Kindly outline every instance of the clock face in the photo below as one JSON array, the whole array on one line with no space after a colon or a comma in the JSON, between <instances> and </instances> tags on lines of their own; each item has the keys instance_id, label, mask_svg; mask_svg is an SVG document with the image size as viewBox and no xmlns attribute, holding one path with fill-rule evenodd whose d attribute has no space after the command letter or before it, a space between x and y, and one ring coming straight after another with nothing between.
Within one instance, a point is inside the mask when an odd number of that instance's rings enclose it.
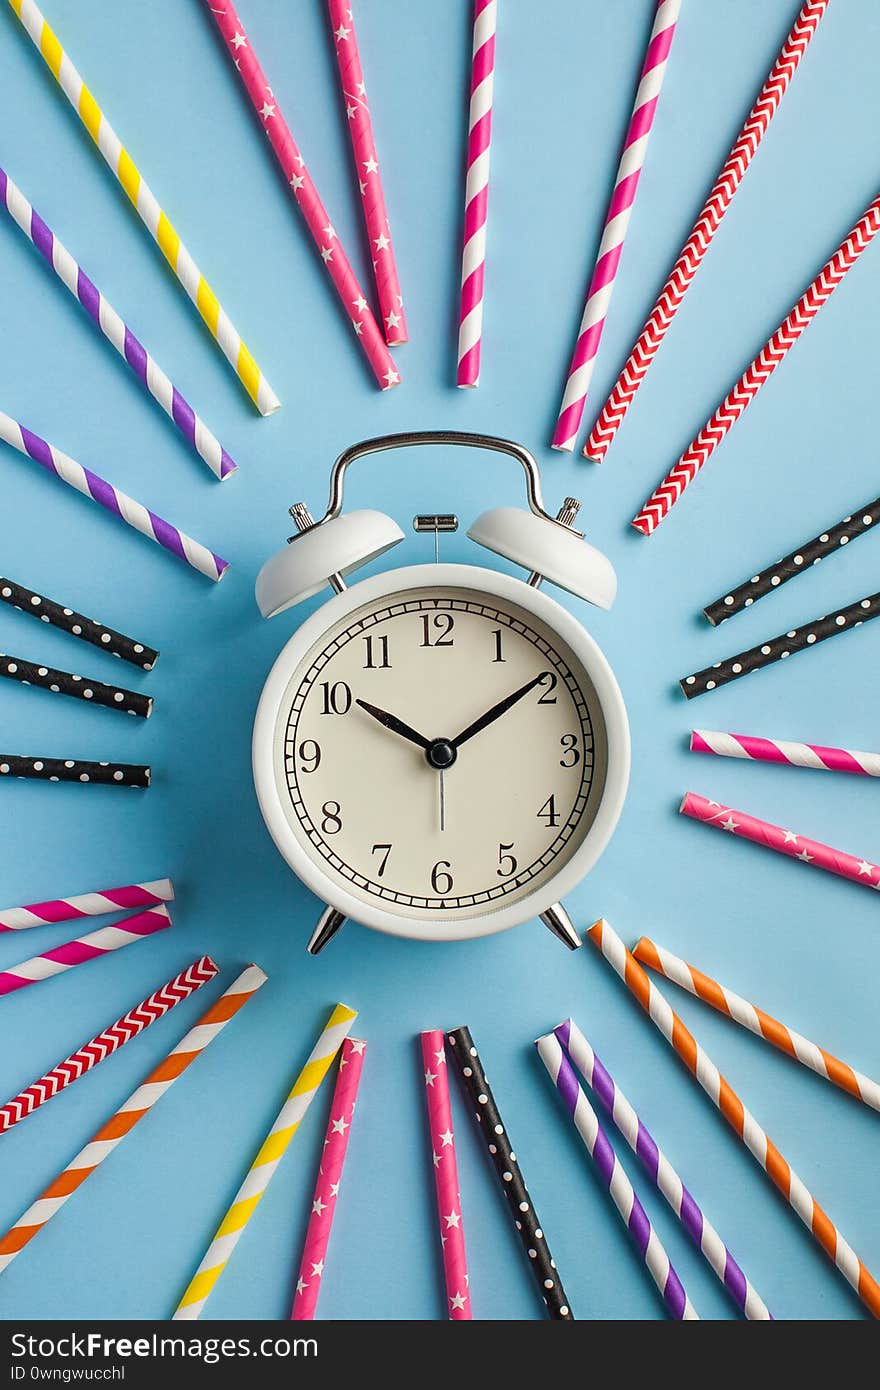
<instances>
[{"instance_id":1,"label":"clock face","mask_svg":"<svg viewBox=\"0 0 880 1390\"><path fill-rule=\"evenodd\" d=\"M286 684L275 727L274 772L285 819L308 858L352 896L399 917L425 920L478 918L530 896L565 866L587 836L602 798L608 763L606 727L594 685L583 664L550 626L511 599L466 588L425 586L382 595L338 620L307 652Z\"/></svg>"}]
</instances>

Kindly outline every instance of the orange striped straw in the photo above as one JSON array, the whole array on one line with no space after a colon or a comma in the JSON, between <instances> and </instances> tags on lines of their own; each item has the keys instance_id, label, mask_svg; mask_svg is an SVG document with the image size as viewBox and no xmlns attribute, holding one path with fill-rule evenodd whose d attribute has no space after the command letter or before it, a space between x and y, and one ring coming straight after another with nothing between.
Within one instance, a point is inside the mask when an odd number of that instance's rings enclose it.
<instances>
[{"instance_id":1,"label":"orange striped straw","mask_svg":"<svg viewBox=\"0 0 880 1390\"><path fill-rule=\"evenodd\" d=\"M780 1152L775 1146L717 1068L607 921L600 919L589 930L588 937L610 964L731 1126L874 1316L880 1318L880 1286Z\"/></svg>"},{"instance_id":2,"label":"orange striped straw","mask_svg":"<svg viewBox=\"0 0 880 1390\"><path fill-rule=\"evenodd\" d=\"M633 949L633 957L681 987L870 1107L880 1112L880 1083L869 1078L686 962L643 936Z\"/></svg>"},{"instance_id":3,"label":"orange striped straw","mask_svg":"<svg viewBox=\"0 0 880 1390\"><path fill-rule=\"evenodd\" d=\"M258 966L250 964L160 1064L153 1070L142 1084L0 1240L0 1272L5 1269L115 1148L265 982L267 977Z\"/></svg>"}]
</instances>

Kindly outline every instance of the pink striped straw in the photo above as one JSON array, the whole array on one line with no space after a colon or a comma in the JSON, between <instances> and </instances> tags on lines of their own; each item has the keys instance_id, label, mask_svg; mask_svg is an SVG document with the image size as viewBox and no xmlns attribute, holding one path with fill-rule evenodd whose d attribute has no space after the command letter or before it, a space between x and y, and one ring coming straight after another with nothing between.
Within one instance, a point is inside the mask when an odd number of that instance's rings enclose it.
<instances>
[{"instance_id":1,"label":"pink striped straw","mask_svg":"<svg viewBox=\"0 0 880 1390\"><path fill-rule=\"evenodd\" d=\"M359 343L381 388L386 390L400 383L400 378L385 341L313 182L294 138L230 0L205 0L283 173L340 299Z\"/></svg>"},{"instance_id":2,"label":"pink striped straw","mask_svg":"<svg viewBox=\"0 0 880 1390\"><path fill-rule=\"evenodd\" d=\"M175 899L174 889L170 879L166 879L96 891L90 893L0 910L0 933L19 930L92 916L101 916L117 911L150 906Z\"/></svg>"},{"instance_id":3,"label":"pink striped straw","mask_svg":"<svg viewBox=\"0 0 880 1390\"><path fill-rule=\"evenodd\" d=\"M67 942L0 972L0 996L9 994L138 941L171 926L171 917L167 908L162 904L125 919L117 924L99 929L82 937Z\"/></svg>"},{"instance_id":4,"label":"pink striped straw","mask_svg":"<svg viewBox=\"0 0 880 1390\"><path fill-rule=\"evenodd\" d=\"M294 1320L314 1320L325 1268L325 1264L364 1061L366 1041L348 1037L343 1041L340 1061L318 1173L290 1318Z\"/></svg>"},{"instance_id":5,"label":"pink striped straw","mask_svg":"<svg viewBox=\"0 0 880 1390\"><path fill-rule=\"evenodd\" d=\"M880 777L880 753L769 739L761 737L708 730L692 730L690 751L723 756L875 777Z\"/></svg>"},{"instance_id":6,"label":"pink striped straw","mask_svg":"<svg viewBox=\"0 0 880 1390\"><path fill-rule=\"evenodd\" d=\"M591 380L645 158L682 0L658 0L654 23L615 182L576 344L569 369L562 403L551 446L563 451L572 451L576 444Z\"/></svg>"},{"instance_id":7,"label":"pink striped straw","mask_svg":"<svg viewBox=\"0 0 880 1390\"><path fill-rule=\"evenodd\" d=\"M688 791L679 808L678 813L728 833L733 837L750 841L800 862L840 876L869 888L880 891L880 866L797 833Z\"/></svg>"},{"instance_id":8,"label":"pink striped straw","mask_svg":"<svg viewBox=\"0 0 880 1390\"><path fill-rule=\"evenodd\" d=\"M475 387L479 384L481 351L484 286L495 52L496 0L474 0L473 50L471 75L459 326L457 380L457 387Z\"/></svg>"},{"instance_id":9,"label":"pink striped straw","mask_svg":"<svg viewBox=\"0 0 880 1390\"><path fill-rule=\"evenodd\" d=\"M408 333L372 124L352 11L347 0L328 0L328 8L358 183L369 244L385 338L388 344L393 346L408 342Z\"/></svg>"},{"instance_id":10,"label":"pink striped straw","mask_svg":"<svg viewBox=\"0 0 880 1390\"><path fill-rule=\"evenodd\" d=\"M444 1036L440 1029L422 1032L420 1037L436 1193L448 1315L451 1320L472 1320L459 1186L451 1114Z\"/></svg>"}]
</instances>

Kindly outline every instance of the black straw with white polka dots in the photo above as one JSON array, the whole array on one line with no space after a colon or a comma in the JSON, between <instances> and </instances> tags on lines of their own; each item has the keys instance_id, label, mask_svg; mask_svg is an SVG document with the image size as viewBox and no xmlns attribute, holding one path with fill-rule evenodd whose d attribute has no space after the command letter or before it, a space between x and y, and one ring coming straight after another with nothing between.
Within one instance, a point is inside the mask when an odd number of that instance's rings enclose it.
<instances>
[{"instance_id":1,"label":"black straw with white polka dots","mask_svg":"<svg viewBox=\"0 0 880 1390\"><path fill-rule=\"evenodd\" d=\"M140 693L94 681L89 678L33 663L4 653L0 653L0 676L57 693L66 695L143 718L148 718L152 711L153 699Z\"/></svg>"},{"instance_id":2,"label":"black straw with white polka dots","mask_svg":"<svg viewBox=\"0 0 880 1390\"><path fill-rule=\"evenodd\" d=\"M14 607L99 648L144 670L151 670L160 655L157 651L107 626L74 611L7 578L0 577L0 600Z\"/></svg>"},{"instance_id":3,"label":"black straw with white polka dots","mask_svg":"<svg viewBox=\"0 0 880 1390\"><path fill-rule=\"evenodd\" d=\"M713 626L718 625L734 614L751 606L754 602L848 544L873 529L880 529L880 497L863 506L837 524L784 557L704 608L704 615Z\"/></svg>"},{"instance_id":4,"label":"black straw with white polka dots","mask_svg":"<svg viewBox=\"0 0 880 1390\"><path fill-rule=\"evenodd\" d=\"M447 1035L454 1061L482 1139L485 1143L543 1301L551 1318L559 1320L574 1320L566 1295L495 1101L486 1079L480 1059L468 1028L460 1027Z\"/></svg>"},{"instance_id":5,"label":"black straw with white polka dots","mask_svg":"<svg viewBox=\"0 0 880 1390\"><path fill-rule=\"evenodd\" d=\"M149 766L76 760L64 760L55 758L0 754L0 779L8 777L55 782L76 782L84 784L93 783L144 788L150 787L151 771Z\"/></svg>"},{"instance_id":6,"label":"black straw with white polka dots","mask_svg":"<svg viewBox=\"0 0 880 1390\"><path fill-rule=\"evenodd\" d=\"M724 661L680 680L681 689L688 698L704 693L812 646L829 638L856 627L880 615L880 593L876 593L798 628L776 637Z\"/></svg>"}]
</instances>

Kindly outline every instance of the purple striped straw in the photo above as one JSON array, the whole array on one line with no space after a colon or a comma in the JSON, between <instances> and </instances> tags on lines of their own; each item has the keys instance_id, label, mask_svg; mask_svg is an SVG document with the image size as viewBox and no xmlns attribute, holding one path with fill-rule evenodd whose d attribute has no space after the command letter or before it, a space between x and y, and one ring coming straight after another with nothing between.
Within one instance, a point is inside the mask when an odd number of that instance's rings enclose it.
<instances>
[{"instance_id":1,"label":"purple striped straw","mask_svg":"<svg viewBox=\"0 0 880 1390\"><path fill-rule=\"evenodd\" d=\"M79 492L95 501L130 526L158 544L212 580L220 581L228 567L228 562L107 482L4 413L0 411L0 439L30 458Z\"/></svg>"},{"instance_id":2,"label":"purple striped straw","mask_svg":"<svg viewBox=\"0 0 880 1390\"><path fill-rule=\"evenodd\" d=\"M146 389L173 421L188 443L221 481L236 469L236 464L141 343L34 209L9 176L0 167L0 207L4 207L12 220L32 243L61 282L83 306L99 331L114 347Z\"/></svg>"},{"instance_id":3,"label":"purple striped straw","mask_svg":"<svg viewBox=\"0 0 880 1390\"><path fill-rule=\"evenodd\" d=\"M600 1179L606 1187L672 1317L677 1320L698 1320L699 1316L693 1307L629 1180L578 1081L571 1064L555 1034L549 1033L536 1041L537 1050L568 1111L593 1161Z\"/></svg>"},{"instance_id":4,"label":"purple striped straw","mask_svg":"<svg viewBox=\"0 0 880 1390\"><path fill-rule=\"evenodd\" d=\"M571 1061L600 1100L628 1145L639 1158L652 1181L664 1197L699 1250L721 1281L740 1310L748 1320L772 1320L772 1315L680 1178L592 1048L575 1022L569 1018L554 1030L554 1035Z\"/></svg>"},{"instance_id":5,"label":"purple striped straw","mask_svg":"<svg viewBox=\"0 0 880 1390\"><path fill-rule=\"evenodd\" d=\"M591 280L551 447L565 451L574 449L617 275L632 209L634 204L682 0L658 0L654 22L606 218L596 264Z\"/></svg>"}]
</instances>

